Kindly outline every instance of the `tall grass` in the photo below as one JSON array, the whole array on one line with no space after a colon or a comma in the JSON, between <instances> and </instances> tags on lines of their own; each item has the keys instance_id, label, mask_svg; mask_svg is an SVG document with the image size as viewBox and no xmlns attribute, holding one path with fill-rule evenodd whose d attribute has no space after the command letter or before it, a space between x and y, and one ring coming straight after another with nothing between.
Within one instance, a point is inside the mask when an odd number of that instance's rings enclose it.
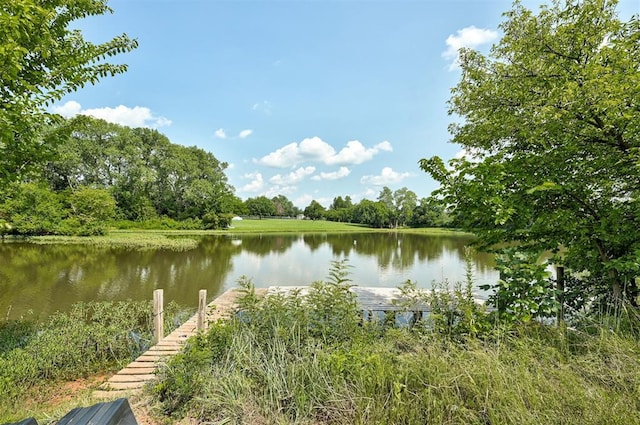
<instances>
[{"instance_id":1,"label":"tall grass","mask_svg":"<svg viewBox=\"0 0 640 425\"><path fill-rule=\"evenodd\" d=\"M186 351L169 362L160 374L160 381L150 390L163 414L173 421L185 416L207 423L312 424L426 424L629 424L640 423L640 346L637 339L603 329L599 332L550 327L536 322L521 326L482 328L471 334L468 326L457 327L435 326L432 320L399 329L382 322L363 322L348 288L350 284L344 273L344 263L335 263L329 281L314 283L308 295L295 294L257 298L250 281L243 281L242 313L232 320L215 324L209 332L191 340ZM459 323L468 317L461 313L443 323ZM453 306L442 298L440 315Z\"/></svg>"},{"instance_id":2,"label":"tall grass","mask_svg":"<svg viewBox=\"0 0 640 425\"><path fill-rule=\"evenodd\" d=\"M152 306L150 302L95 302L75 304L70 312L53 314L46 322L40 323L28 320L0 321L0 422L24 418L26 412L23 411L25 399L35 387L46 391L66 380L71 380L120 368L136 357L150 346L153 331ZM168 303L166 310L166 329L173 329L184 316L183 310L174 303Z\"/></svg>"}]
</instances>

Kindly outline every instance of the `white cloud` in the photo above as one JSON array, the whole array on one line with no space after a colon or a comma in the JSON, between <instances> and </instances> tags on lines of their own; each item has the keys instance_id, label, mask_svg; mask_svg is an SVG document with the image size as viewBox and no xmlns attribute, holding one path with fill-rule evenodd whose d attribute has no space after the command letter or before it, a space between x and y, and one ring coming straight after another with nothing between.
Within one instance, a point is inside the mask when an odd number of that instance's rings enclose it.
<instances>
[{"instance_id":1,"label":"white cloud","mask_svg":"<svg viewBox=\"0 0 640 425\"><path fill-rule=\"evenodd\" d=\"M306 167L301 167L285 176L278 174L270 178L270 183L281 185L288 185L296 183L302 181L306 177L314 173L316 168L312 166Z\"/></svg>"},{"instance_id":2,"label":"white cloud","mask_svg":"<svg viewBox=\"0 0 640 425\"><path fill-rule=\"evenodd\" d=\"M391 145L388 141L384 141L371 148L365 148L360 141L355 140L353 141L349 141L345 147L341 149L339 153L327 159L326 164L342 164L347 165L360 164L370 160L381 151L392 151Z\"/></svg>"},{"instance_id":3,"label":"white cloud","mask_svg":"<svg viewBox=\"0 0 640 425\"><path fill-rule=\"evenodd\" d=\"M263 177L261 173L250 173L243 176L246 179L252 179L252 181L241 188L240 191L247 192L257 192L263 189L264 183Z\"/></svg>"},{"instance_id":4,"label":"white cloud","mask_svg":"<svg viewBox=\"0 0 640 425\"><path fill-rule=\"evenodd\" d=\"M289 168L294 167L304 162L310 161L319 162L328 165L350 165L359 164L371 160L374 156L382 151L392 151L392 146L388 141L384 141L375 145L371 148L365 148L362 143L356 140L347 142L346 146L338 152L329 144L318 137L306 138L299 143L291 143L268 154L255 162L272 167L283 168Z\"/></svg>"},{"instance_id":5,"label":"white cloud","mask_svg":"<svg viewBox=\"0 0 640 425\"><path fill-rule=\"evenodd\" d=\"M81 104L75 101L68 101L64 104L59 106L55 106L52 108L53 112L61 115L67 118L73 117L74 116L80 114L82 109Z\"/></svg>"},{"instance_id":6,"label":"white cloud","mask_svg":"<svg viewBox=\"0 0 640 425\"><path fill-rule=\"evenodd\" d=\"M468 156L467 150L463 148L454 155L455 160L456 159L460 159L464 158Z\"/></svg>"},{"instance_id":7,"label":"white cloud","mask_svg":"<svg viewBox=\"0 0 640 425\"><path fill-rule=\"evenodd\" d=\"M265 156L259 160L254 161L268 166L280 168L288 168L293 167L301 161L298 150L298 145L294 142L279 149Z\"/></svg>"},{"instance_id":8,"label":"white cloud","mask_svg":"<svg viewBox=\"0 0 640 425\"><path fill-rule=\"evenodd\" d=\"M335 149L329 144L325 142L319 137L314 137L310 138L306 138L300 142L298 149L299 149L299 155L304 162L304 160L317 161L327 163L328 160L335 155Z\"/></svg>"},{"instance_id":9,"label":"white cloud","mask_svg":"<svg viewBox=\"0 0 640 425\"><path fill-rule=\"evenodd\" d=\"M82 109L82 106L77 101L69 101L62 105L52 107L53 112L69 118L80 114L102 119L109 122L132 127L147 127L154 128L172 125L172 121L162 116L155 116L148 107L135 106L132 108L122 105L120 105L114 108L108 107L88 109Z\"/></svg>"},{"instance_id":10,"label":"white cloud","mask_svg":"<svg viewBox=\"0 0 640 425\"><path fill-rule=\"evenodd\" d=\"M239 138L243 139L249 136L253 133L253 130L249 129L241 130L238 136Z\"/></svg>"},{"instance_id":11,"label":"white cloud","mask_svg":"<svg viewBox=\"0 0 640 425\"><path fill-rule=\"evenodd\" d=\"M482 151L478 150L474 151L475 150L468 150L463 148L454 155L454 159L460 160L461 159L474 163L480 162L484 156Z\"/></svg>"},{"instance_id":12,"label":"white cloud","mask_svg":"<svg viewBox=\"0 0 640 425\"><path fill-rule=\"evenodd\" d=\"M371 198L375 199L379 194L379 192L372 188L368 188L364 193L361 198L365 198L369 199Z\"/></svg>"},{"instance_id":13,"label":"white cloud","mask_svg":"<svg viewBox=\"0 0 640 425\"><path fill-rule=\"evenodd\" d=\"M456 35L450 34L446 40L447 50L442 53L443 57L451 62L449 66L449 70L453 70L459 68L459 50L462 48L469 48L474 49L480 46L491 42L498 37L498 33L494 30L477 28L474 26L470 26L456 31Z\"/></svg>"},{"instance_id":14,"label":"white cloud","mask_svg":"<svg viewBox=\"0 0 640 425\"><path fill-rule=\"evenodd\" d=\"M325 180L337 180L345 177L349 175L351 171L346 167L342 166L338 171L326 173L322 172L318 175L312 177L312 180L318 181Z\"/></svg>"},{"instance_id":15,"label":"white cloud","mask_svg":"<svg viewBox=\"0 0 640 425\"><path fill-rule=\"evenodd\" d=\"M283 195L288 196L292 194L297 190L297 186L284 186L274 185L268 189L261 195L263 195L269 198L272 198L279 195Z\"/></svg>"},{"instance_id":16,"label":"white cloud","mask_svg":"<svg viewBox=\"0 0 640 425\"><path fill-rule=\"evenodd\" d=\"M380 186L398 183L411 175L409 172L401 173L394 171L389 167L384 167L382 170L380 175L366 175L361 178L361 183L366 184L370 184Z\"/></svg>"},{"instance_id":17,"label":"white cloud","mask_svg":"<svg viewBox=\"0 0 640 425\"><path fill-rule=\"evenodd\" d=\"M226 139L227 137L225 130L222 128L220 128L215 131L214 136L219 139Z\"/></svg>"}]
</instances>

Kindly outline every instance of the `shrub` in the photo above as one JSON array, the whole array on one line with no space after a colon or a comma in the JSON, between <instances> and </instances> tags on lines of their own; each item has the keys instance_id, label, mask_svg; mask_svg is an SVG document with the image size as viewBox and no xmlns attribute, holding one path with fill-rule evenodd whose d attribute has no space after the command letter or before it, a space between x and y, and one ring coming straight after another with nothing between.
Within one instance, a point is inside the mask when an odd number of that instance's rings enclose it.
<instances>
[{"instance_id":1,"label":"shrub","mask_svg":"<svg viewBox=\"0 0 640 425\"><path fill-rule=\"evenodd\" d=\"M488 301L496 307L501 319L505 320L526 322L536 318L553 317L559 308L555 289L544 264L538 262L538 256L519 251L513 247L502 251L496 258L497 268L500 272L500 278L496 285L483 285L482 289L494 291Z\"/></svg>"},{"instance_id":2,"label":"shrub","mask_svg":"<svg viewBox=\"0 0 640 425\"><path fill-rule=\"evenodd\" d=\"M5 216L10 227L9 233L24 235L43 235L55 233L59 224L65 213L60 196L43 185L32 183L24 183L22 184L14 184L6 189L6 196L0 206L0 216Z\"/></svg>"}]
</instances>

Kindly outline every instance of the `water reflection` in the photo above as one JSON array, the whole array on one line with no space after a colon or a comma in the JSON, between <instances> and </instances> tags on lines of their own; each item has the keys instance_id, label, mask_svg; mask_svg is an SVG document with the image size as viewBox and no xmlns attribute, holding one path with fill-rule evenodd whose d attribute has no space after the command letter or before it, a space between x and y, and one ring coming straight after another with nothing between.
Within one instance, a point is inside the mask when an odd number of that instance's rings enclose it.
<instances>
[{"instance_id":1,"label":"water reflection","mask_svg":"<svg viewBox=\"0 0 640 425\"><path fill-rule=\"evenodd\" d=\"M416 281L423 287L429 287L433 281L462 281L464 277L464 252L471 239L460 236L427 236L416 234L368 233L360 234L248 235L203 237L196 249L185 252L161 250L136 250L75 245L36 245L20 243L0 244L0 317L4 317L10 309L9 317L16 318L33 309L35 316L45 317L56 310L66 310L76 301L101 300L149 300L154 289L165 289L165 300L174 300L183 305L196 306L198 289L207 289L210 298L235 285L241 274L250 277L258 287L274 285L304 285L326 278L331 261L349 258L354 283L363 286L397 286L408 279ZM473 261L478 284L495 281L492 258L487 254L474 254Z\"/></svg>"}]
</instances>

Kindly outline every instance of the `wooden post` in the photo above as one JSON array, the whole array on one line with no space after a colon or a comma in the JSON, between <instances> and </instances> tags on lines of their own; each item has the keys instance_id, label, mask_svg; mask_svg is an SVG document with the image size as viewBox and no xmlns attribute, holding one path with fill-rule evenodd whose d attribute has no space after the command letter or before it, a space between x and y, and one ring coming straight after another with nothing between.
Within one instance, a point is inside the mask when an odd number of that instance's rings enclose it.
<instances>
[{"instance_id":1,"label":"wooden post","mask_svg":"<svg viewBox=\"0 0 640 425\"><path fill-rule=\"evenodd\" d=\"M557 292L558 296L557 300L559 304L559 310L558 308L557 319L559 325L564 319L564 302L565 280L564 266L556 265L556 270Z\"/></svg>"},{"instance_id":2,"label":"wooden post","mask_svg":"<svg viewBox=\"0 0 640 425\"><path fill-rule=\"evenodd\" d=\"M197 331L206 331L206 313L207 301L206 303L207 295L207 290L203 289L199 291L199 301L198 306L197 323L196 327Z\"/></svg>"},{"instance_id":3,"label":"wooden post","mask_svg":"<svg viewBox=\"0 0 640 425\"><path fill-rule=\"evenodd\" d=\"M164 322L163 299L163 289L158 289L153 291L153 305L154 327L154 339L156 343L164 338Z\"/></svg>"}]
</instances>

